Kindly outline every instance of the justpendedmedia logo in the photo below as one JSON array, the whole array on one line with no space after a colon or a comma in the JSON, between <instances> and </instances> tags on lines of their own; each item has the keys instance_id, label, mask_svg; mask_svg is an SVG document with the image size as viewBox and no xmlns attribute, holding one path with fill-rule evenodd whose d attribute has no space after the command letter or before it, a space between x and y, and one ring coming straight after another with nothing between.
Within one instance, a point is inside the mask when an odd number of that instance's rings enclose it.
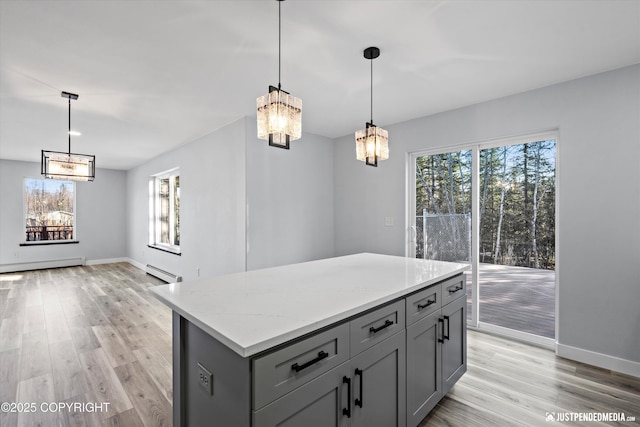
<instances>
[{"instance_id":1,"label":"justpendedmedia logo","mask_svg":"<svg viewBox=\"0 0 640 427\"><path fill-rule=\"evenodd\" d=\"M545 420L548 422L625 422L632 422L636 421L636 417L617 412L545 412Z\"/></svg>"}]
</instances>

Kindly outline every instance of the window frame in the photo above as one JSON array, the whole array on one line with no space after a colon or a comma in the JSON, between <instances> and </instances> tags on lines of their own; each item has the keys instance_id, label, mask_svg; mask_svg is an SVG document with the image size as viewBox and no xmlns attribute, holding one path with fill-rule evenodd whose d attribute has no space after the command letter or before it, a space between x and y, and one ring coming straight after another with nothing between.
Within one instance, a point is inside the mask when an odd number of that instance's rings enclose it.
<instances>
[{"instance_id":1,"label":"window frame","mask_svg":"<svg viewBox=\"0 0 640 427\"><path fill-rule=\"evenodd\" d=\"M25 176L22 181L22 233L23 237L18 246L54 245L79 243L76 212L77 194L77 186L75 181L71 180L56 180L39 177ZM26 196L27 188L27 180L64 183L71 183L73 195L72 216L72 227L73 239L44 240L27 240L26 236L27 218L28 213Z\"/></svg>"},{"instance_id":2,"label":"window frame","mask_svg":"<svg viewBox=\"0 0 640 427\"><path fill-rule=\"evenodd\" d=\"M438 146L406 153L405 157L406 185L406 211L405 256L409 258L415 258L416 221L415 208L416 203L415 182L416 169L415 164L418 157L471 149L472 157L472 255L471 266L471 285L472 289L471 320L466 323L468 327L517 339L547 348L554 348L559 335L559 310L560 242L559 222L561 181L560 164L561 137L559 128L481 141ZM485 323L479 320L479 279L478 275L480 222L479 211L480 183L480 151L486 149L507 146L513 146L544 140L555 140L556 145L555 152L555 222L556 226L555 239L555 338L541 337Z\"/></svg>"},{"instance_id":3,"label":"window frame","mask_svg":"<svg viewBox=\"0 0 640 427\"><path fill-rule=\"evenodd\" d=\"M178 237L179 233L180 214L179 212L180 190L179 179L181 170L177 167L149 176L149 236L148 247L179 255L181 254L181 249L179 239L178 244L162 242L161 239L162 228L161 224L162 220L161 203L161 190L160 192L161 180L169 179L169 222L168 226L169 230L169 242L175 242L176 234L176 218L178 223ZM173 195L177 192L178 207L177 208L178 212L176 217L176 204ZM178 185L176 189L176 177L178 180Z\"/></svg>"}]
</instances>

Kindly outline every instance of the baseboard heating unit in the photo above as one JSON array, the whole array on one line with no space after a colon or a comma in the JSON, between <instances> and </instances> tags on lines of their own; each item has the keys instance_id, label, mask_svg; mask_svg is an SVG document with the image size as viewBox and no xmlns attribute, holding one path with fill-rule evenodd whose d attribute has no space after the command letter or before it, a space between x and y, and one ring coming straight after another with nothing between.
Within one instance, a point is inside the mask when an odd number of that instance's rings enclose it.
<instances>
[{"instance_id":1,"label":"baseboard heating unit","mask_svg":"<svg viewBox=\"0 0 640 427\"><path fill-rule=\"evenodd\" d=\"M148 264L146 266L146 273L158 278L168 283L182 282L182 277L166 271L152 265Z\"/></svg>"},{"instance_id":2,"label":"baseboard heating unit","mask_svg":"<svg viewBox=\"0 0 640 427\"><path fill-rule=\"evenodd\" d=\"M85 265L85 258L83 257L76 258L53 260L37 261L18 263L0 265L0 273L17 272L44 269L65 267L80 266Z\"/></svg>"}]
</instances>

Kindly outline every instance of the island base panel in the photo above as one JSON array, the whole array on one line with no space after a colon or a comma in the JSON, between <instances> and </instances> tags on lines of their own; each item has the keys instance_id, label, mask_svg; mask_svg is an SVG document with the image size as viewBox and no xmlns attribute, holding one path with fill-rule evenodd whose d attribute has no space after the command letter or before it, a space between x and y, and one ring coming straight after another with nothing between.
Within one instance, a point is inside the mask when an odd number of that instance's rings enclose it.
<instances>
[{"instance_id":1,"label":"island base panel","mask_svg":"<svg viewBox=\"0 0 640 427\"><path fill-rule=\"evenodd\" d=\"M178 387L178 393L174 393L174 423L176 427L219 426L250 427L251 395L250 360L242 357L179 315L174 313L174 334L174 373L179 372L180 378L174 378L174 391ZM212 375L212 384L207 384L209 371ZM205 381L204 386L201 381Z\"/></svg>"}]
</instances>

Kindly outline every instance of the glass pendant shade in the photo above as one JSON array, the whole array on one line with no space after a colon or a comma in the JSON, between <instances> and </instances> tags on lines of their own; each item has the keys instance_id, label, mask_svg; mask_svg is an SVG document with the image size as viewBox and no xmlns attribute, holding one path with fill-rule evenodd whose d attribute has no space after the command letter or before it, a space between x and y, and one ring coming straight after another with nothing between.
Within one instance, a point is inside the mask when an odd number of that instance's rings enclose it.
<instances>
[{"instance_id":1,"label":"glass pendant shade","mask_svg":"<svg viewBox=\"0 0 640 427\"><path fill-rule=\"evenodd\" d=\"M41 175L48 179L52 179L82 181L94 181L95 175L95 155L90 155L71 153L71 100L77 100L79 95L62 91L61 96L68 99L68 152L64 152L41 150ZM75 134L80 134L76 131Z\"/></svg>"},{"instance_id":2,"label":"glass pendant shade","mask_svg":"<svg viewBox=\"0 0 640 427\"><path fill-rule=\"evenodd\" d=\"M268 140L269 145L288 149L290 141L296 140L301 138L301 130L302 100L284 91L270 85L268 94L257 98L256 102L257 106L257 135L259 139Z\"/></svg>"},{"instance_id":3,"label":"glass pendant shade","mask_svg":"<svg viewBox=\"0 0 640 427\"><path fill-rule=\"evenodd\" d=\"M355 135L357 160L363 161L368 165L377 166L378 160L385 160L389 158L388 137L388 132L384 129L378 127L368 122L365 129L356 131Z\"/></svg>"},{"instance_id":4,"label":"glass pendant shade","mask_svg":"<svg viewBox=\"0 0 640 427\"><path fill-rule=\"evenodd\" d=\"M366 128L355 132L356 150L357 160L364 161L366 165L377 167L379 160L385 160L389 158L388 135L388 131L384 129L377 127L373 124L373 60L379 57L380 53L380 49L376 47L369 47L363 51L364 58L371 61L371 121L366 123Z\"/></svg>"},{"instance_id":5,"label":"glass pendant shade","mask_svg":"<svg viewBox=\"0 0 640 427\"><path fill-rule=\"evenodd\" d=\"M91 155L50 151L42 150L41 173L45 178L52 179L83 181L93 181L95 177L95 156Z\"/></svg>"}]
</instances>

